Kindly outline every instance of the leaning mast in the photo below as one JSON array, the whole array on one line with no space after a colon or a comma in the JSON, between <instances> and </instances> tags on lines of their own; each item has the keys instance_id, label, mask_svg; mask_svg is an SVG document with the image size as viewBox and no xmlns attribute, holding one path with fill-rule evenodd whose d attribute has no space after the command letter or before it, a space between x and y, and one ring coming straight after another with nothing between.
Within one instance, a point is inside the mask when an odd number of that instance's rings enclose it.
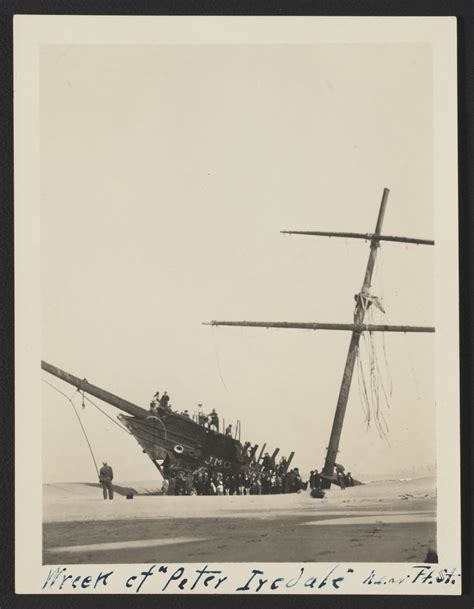
<instances>
[{"instance_id":1,"label":"leaning mast","mask_svg":"<svg viewBox=\"0 0 474 609\"><path fill-rule=\"evenodd\" d=\"M322 475L329 483L334 477L334 471L353 374L358 351L361 334L365 331L416 332L435 332L435 327L415 326L404 326L364 324L365 314L375 298L370 294L373 272L380 241L386 241L425 245L434 245L434 241L407 237L388 236L382 235L382 227L388 200L389 189L385 188L383 194L374 233L347 233L323 231L281 231L282 233L291 234L366 239L370 241L370 251L361 289L355 297L356 301L353 324L272 322L224 321L213 321L204 325L223 326L236 326L322 330L326 329L335 330L348 330L352 332L335 412Z\"/></svg>"},{"instance_id":2,"label":"leaning mast","mask_svg":"<svg viewBox=\"0 0 474 609\"><path fill-rule=\"evenodd\" d=\"M323 478L329 478L333 475L349 394L356 359L361 335L360 331L354 330L352 333L342 380L332 428L324 467L322 473ZM354 324L363 324L366 311L371 302L367 300L370 293L371 282L379 244L376 237L380 236L389 195L389 190L385 187L383 194L374 235L371 240L369 256L362 286L361 291L357 296L354 314Z\"/></svg>"}]
</instances>

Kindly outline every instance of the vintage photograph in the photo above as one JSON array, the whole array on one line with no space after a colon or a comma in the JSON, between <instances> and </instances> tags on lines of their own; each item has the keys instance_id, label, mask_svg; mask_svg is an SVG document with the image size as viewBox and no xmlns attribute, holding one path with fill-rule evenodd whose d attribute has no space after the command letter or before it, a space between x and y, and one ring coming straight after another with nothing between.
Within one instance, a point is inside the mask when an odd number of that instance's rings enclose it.
<instances>
[{"instance_id":1,"label":"vintage photograph","mask_svg":"<svg viewBox=\"0 0 474 609\"><path fill-rule=\"evenodd\" d=\"M44 563L154 561L156 552L167 560L262 561L436 561L435 406L433 391L433 245L432 89L430 48L417 45L239 46L222 47L45 47L41 54L41 252L43 375Z\"/></svg>"},{"instance_id":2,"label":"vintage photograph","mask_svg":"<svg viewBox=\"0 0 474 609\"><path fill-rule=\"evenodd\" d=\"M414 40L272 42L153 43L137 40L132 44L62 41L38 46L39 204L38 256L40 305L40 449L42 520L41 562L43 566L151 563L413 563L441 568L439 542L440 418L460 405L439 398L438 332L437 273L439 240L456 244L457 234L442 234L435 204L437 184L434 58L431 44ZM455 214L457 201L443 202Z\"/></svg>"}]
</instances>

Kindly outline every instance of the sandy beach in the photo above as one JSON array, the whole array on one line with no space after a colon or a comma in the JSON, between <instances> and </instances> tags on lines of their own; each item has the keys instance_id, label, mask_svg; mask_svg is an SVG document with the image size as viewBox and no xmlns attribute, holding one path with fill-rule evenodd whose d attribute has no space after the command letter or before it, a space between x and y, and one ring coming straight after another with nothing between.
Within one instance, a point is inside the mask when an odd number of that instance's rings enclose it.
<instances>
[{"instance_id":1,"label":"sandy beach","mask_svg":"<svg viewBox=\"0 0 474 609\"><path fill-rule=\"evenodd\" d=\"M43 564L182 562L247 562L257 560L263 562L332 562L336 561L375 562L403 562L426 561L428 550L436 551L436 496L434 478L377 482L342 490L334 486L322 500L312 499L308 493L286 495L210 497L206 496L172 497L149 494L158 491L159 483L147 482L117 485L114 501L104 501L99 485L80 483L44 485L43 519ZM125 495L133 489L134 499L128 500Z\"/></svg>"}]
</instances>

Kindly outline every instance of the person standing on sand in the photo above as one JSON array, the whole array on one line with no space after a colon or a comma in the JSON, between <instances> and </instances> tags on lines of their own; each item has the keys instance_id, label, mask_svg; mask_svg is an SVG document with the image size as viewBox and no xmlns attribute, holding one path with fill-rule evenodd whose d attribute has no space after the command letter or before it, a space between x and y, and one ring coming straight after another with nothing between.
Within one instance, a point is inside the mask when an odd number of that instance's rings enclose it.
<instances>
[{"instance_id":1,"label":"person standing on sand","mask_svg":"<svg viewBox=\"0 0 474 609\"><path fill-rule=\"evenodd\" d=\"M337 480L341 490L345 490L345 477L342 471L338 471L337 474Z\"/></svg>"},{"instance_id":2,"label":"person standing on sand","mask_svg":"<svg viewBox=\"0 0 474 609\"><path fill-rule=\"evenodd\" d=\"M113 498L113 488L112 484L113 476L113 472L112 467L108 465L106 461L104 461L99 473L99 481L102 486L103 492L103 497L105 501L108 497L111 501Z\"/></svg>"},{"instance_id":3,"label":"person standing on sand","mask_svg":"<svg viewBox=\"0 0 474 609\"><path fill-rule=\"evenodd\" d=\"M317 469L313 471L313 487L310 488L320 489L322 485L322 479L321 475Z\"/></svg>"}]
</instances>

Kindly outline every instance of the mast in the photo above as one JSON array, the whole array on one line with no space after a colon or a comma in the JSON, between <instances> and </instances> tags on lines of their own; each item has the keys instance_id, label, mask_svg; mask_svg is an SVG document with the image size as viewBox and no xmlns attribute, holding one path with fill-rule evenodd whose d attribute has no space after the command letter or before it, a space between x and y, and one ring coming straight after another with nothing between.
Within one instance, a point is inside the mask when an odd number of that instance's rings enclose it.
<instances>
[{"instance_id":1,"label":"mast","mask_svg":"<svg viewBox=\"0 0 474 609\"><path fill-rule=\"evenodd\" d=\"M361 331L355 330L352 333L335 413L324 467L322 473L323 478L331 479L333 475L347 405L351 383L361 335ZM361 291L357 296L354 314L354 324L359 325L363 323L367 308L370 304L367 299L371 285L372 277L379 244L378 237L381 233L385 213L388 200L389 190L384 188L377 221L373 237L370 244L370 251Z\"/></svg>"},{"instance_id":2,"label":"mast","mask_svg":"<svg viewBox=\"0 0 474 609\"><path fill-rule=\"evenodd\" d=\"M41 361L41 368L56 377L70 384L79 390L84 391L109 404L136 417L142 418L146 418L149 413L144 409L90 383L85 379L81 379L63 370L44 361Z\"/></svg>"},{"instance_id":3,"label":"mast","mask_svg":"<svg viewBox=\"0 0 474 609\"><path fill-rule=\"evenodd\" d=\"M396 242L423 245L435 245L433 240L405 237L382 235L381 232L388 200L389 188L384 188L374 233L358 233L319 231L281 231L282 233L303 235L337 237L363 239L370 241L370 252L360 292L356 296L353 324L333 323L312 323L294 322L214 321L203 324L217 326L238 326L292 329L331 330L348 330L352 332L335 412L324 466L321 474L329 483L334 477L334 471L353 374L354 367L358 352L361 333L365 331L372 332L376 331L389 332L435 332L435 327L376 324L364 324L365 313L375 300L370 294L371 282L380 241Z\"/></svg>"}]
</instances>

